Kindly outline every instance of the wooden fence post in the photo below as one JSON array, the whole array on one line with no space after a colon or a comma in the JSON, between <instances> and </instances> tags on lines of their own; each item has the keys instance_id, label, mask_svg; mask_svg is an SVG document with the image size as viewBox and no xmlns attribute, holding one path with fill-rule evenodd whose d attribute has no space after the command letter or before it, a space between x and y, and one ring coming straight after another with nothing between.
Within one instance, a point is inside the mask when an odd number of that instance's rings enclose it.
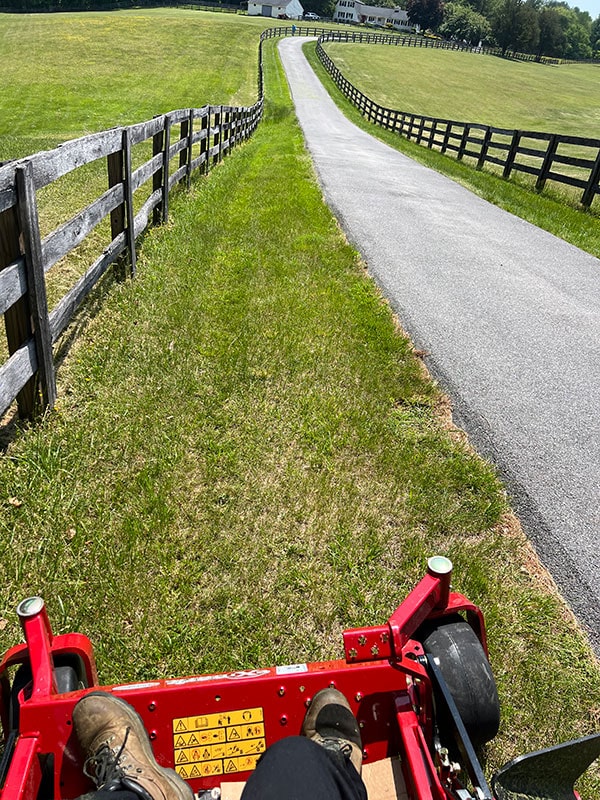
<instances>
[{"instance_id":1,"label":"wooden fence post","mask_svg":"<svg viewBox=\"0 0 600 800\"><path fill-rule=\"evenodd\" d=\"M600 148L589 177L580 203L585 207L589 208L598 190L598 186L600 179Z\"/></svg>"},{"instance_id":2,"label":"wooden fence post","mask_svg":"<svg viewBox=\"0 0 600 800\"><path fill-rule=\"evenodd\" d=\"M467 141L469 134L470 127L468 123L464 125L463 132L457 155L457 160L462 160L467 146Z\"/></svg>"},{"instance_id":3,"label":"wooden fence post","mask_svg":"<svg viewBox=\"0 0 600 800\"><path fill-rule=\"evenodd\" d=\"M214 106L215 111L213 119L214 129L214 134L212 146L217 148L217 151L213 157L213 165L218 164L221 159L221 106Z\"/></svg>"},{"instance_id":4,"label":"wooden fence post","mask_svg":"<svg viewBox=\"0 0 600 800\"><path fill-rule=\"evenodd\" d=\"M16 168L16 179L18 214L21 230L27 275L29 308L35 341L38 366L38 384L41 390L44 407L52 408L56 400L56 385L51 334L47 303L44 268L35 188L33 180L33 170L31 162L27 162Z\"/></svg>"},{"instance_id":5,"label":"wooden fence post","mask_svg":"<svg viewBox=\"0 0 600 800\"><path fill-rule=\"evenodd\" d=\"M536 191L541 191L546 183L547 177L552 167L553 159L557 149L558 143L558 138L555 133L550 138L545 156L535 186Z\"/></svg>"},{"instance_id":6,"label":"wooden fence post","mask_svg":"<svg viewBox=\"0 0 600 800\"><path fill-rule=\"evenodd\" d=\"M510 176L517 153L519 144L520 143L521 133L519 130L514 130L512 139L503 172L503 178L508 179Z\"/></svg>"},{"instance_id":7,"label":"wooden fence post","mask_svg":"<svg viewBox=\"0 0 600 800\"><path fill-rule=\"evenodd\" d=\"M153 135L153 157L162 154L164 150L164 128ZM163 186L164 157L160 168L153 174L153 192L161 191ZM164 219L164 206L161 197L161 203L154 208L153 213L153 223L158 226Z\"/></svg>"},{"instance_id":8,"label":"wooden fence post","mask_svg":"<svg viewBox=\"0 0 600 800\"><path fill-rule=\"evenodd\" d=\"M133 195L132 184L131 133L129 128L125 128L123 132L123 153L124 175L124 189L126 213L126 232L127 244L130 260L130 275L135 278L136 268L136 255L134 221Z\"/></svg>"},{"instance_id":9,"label":"wooden fence post","mask_svg":"<svg viewBox=\"0 0 600 800\"><path fill-rule=\"evenodd\" d=\"M239 127L240 111L239 107L235 107L231 115L231 120L230 143L230 149L234 149L238 145L239 131Z\"/></svg>"},{"instance_id":10,"label":"wooden fence post","mask_svg":"<svg viewBox=\"0 0 600 800\"><path fill-rule=\"evenodd\" d=\"M452 122L447 122L446 129L444 135L443 142L441 148L441 154L445 154L448 146L451 133L452 129Z\"/></svg>"},{"instance_id":11,"label":"wooden fence post","mask_svg":"<svg viewBox=\"0 0 600 800\"><path fill-rule=\"evenodd\" d=\"M210 116L210 108L208 105L207 112L202 118L201 127L201 131L206 133L202 139L201 138L200 151L201 155L206 154L204 162L202 166L202 173L206 175L209 171L209 158L208 154L209 146ZM244 131L246 137L247 135L247 117L248 111L246 111L246 120L244 126Z\"/></svg>"},{"instance_id":12,"label":"wooden fence post","mask_svg":"<svg viewBox=\"0 0 600 800\"><path fill-rule=\"evenodd\" d=\"M179 158L179 167L186 167L186 185L189 189L191 178L191 146L193 126L193 113L191 109L187 119L183 120L180 125L180 139L182 140L187 139L186 147L180 151Z\"/></svg>"},{"instance_id":13,"label":"wooden fence post","mask_svg":"<svg viewBox=\"0 0 600 800\"><path fill-rule=\"evenodd\" d=\"M162 202L163 214L163 220L166 224L168 220L169 208L169 180L170 158L170 147L171 119L169 115L165 115L164 132L163 168L163 181L162 188L163 198Z\"/></svg>"},{"instance_id":14,"label":"wooden fence post","mask_svg":"<svg viewBox=\"0 0 600 800\"><path fill-rule=\"evenodd\" d=\"M33 334L30 317L28 299L26 294L4 312L4 320L9 356L17 351ZM17 208L13 206L0 214L0 269L4 268L21 257L20 234ZM25 385L17 395L17 401L19 417L23 419L32 417L35 410L36 386L36 379L34 375Z\"/></svg>"},{"instance_id":15,"label":"wooden fence post","mask_svg":"<svg viewBox=\"0 0 600 800\"><path fill-rule=\"evenodd\" d=\"M107 163L108 181L109 189L124 182L123 150L121 149L107 156ZM111 235L112 241L125 230L125 204L124 202L110 212L111 230Z\"/></svg>"},{"instance_id":16,"label":"wooden fence post","mask_svg":"<svg viewBox=\"0 0 600 800\"><path fill-rule=\"evenodd\" d=\"M481 149L477 164L476 169L480 170L484 165L487 155L492 134L490 126L488 126L485 131Z\"/></svg>"}]
</instances>

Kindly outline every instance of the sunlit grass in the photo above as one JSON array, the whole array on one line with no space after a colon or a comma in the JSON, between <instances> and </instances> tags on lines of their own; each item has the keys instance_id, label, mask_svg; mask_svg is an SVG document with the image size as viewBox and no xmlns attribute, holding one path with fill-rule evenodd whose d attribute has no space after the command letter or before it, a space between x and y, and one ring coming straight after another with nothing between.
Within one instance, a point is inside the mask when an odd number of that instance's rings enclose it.
<instances>
[{"instance_id":1,"label":"sunlit grass","mask_svg":"<svg viewBox=\"0 0 600 800\"><path fill-rule=\"evenodd\" d=\"M486 124L502 128L543 131L600 139L600 65L585 64L556 67L464 52L377 45L326 43L325 49L348 79L372 99L386 107L427 116Z\"/></svg>"},{"instance_id":2,"label":"sunlit grass","mask_svg":"<svg viewBox=\"0 0 600 800\"><path fill-rule=\"evenodd\" d=\"M0 159L15 158L52 147L65 140L112 127L142 121L174 109L201 106L207 103L252 104L256 98L256 73L258 34L270 24L268 20L172 8L73 14L0 15L0 48L3 54L0 75L3 89L0 95ZM23 42L27 42L27 58L24 58Z\"/></svg>"}]
</instances>

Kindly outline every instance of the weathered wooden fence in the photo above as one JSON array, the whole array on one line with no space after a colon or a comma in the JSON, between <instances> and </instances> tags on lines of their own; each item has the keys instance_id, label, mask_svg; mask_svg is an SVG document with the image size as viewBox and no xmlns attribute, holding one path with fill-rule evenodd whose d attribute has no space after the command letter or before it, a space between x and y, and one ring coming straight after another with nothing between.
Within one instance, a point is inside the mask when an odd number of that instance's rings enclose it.
<instances>
[{"instance_id":1,"label":"weathered wooden fence","mask_svg":"<svg viewBox=\"0 0 600 800\"><path fill-rule=\"evenodd\" d=\"M30 418L41 409L53 406L56 396L56 372L53 348L87 297L115 261L125 259L132 277L136 270L136 241L148 226L168 220L170 192L179 184L189 184L193 172L206 172L256 129L263 112L263 41L269 37L291 35L318 36L325 32L323 28L287 26L265 30L260 36L258 66L258 100L250 107L210 106L177 110L136 125L113 129L68 142L51 151L43 152L0 166L0 315L4 315L7 359L0 363L0 418L16 400L20 418ZM102 160L106 163L106 191L61 226L42 237L38 212L38 192L78 169ZM48 272L60 261L85 242L104 219L110 219L110 241L66 294L49 311L47 299ZM139 163L140 147L147 154L135 169L133 155Z\"/></svg>"},{"instance_id":2,"label":"weathered wooden fence","mask_svg":"<svg viewBox=\"0 0 600 800\"><path fill-rule=\"evenodd\" d=\"M427 147L455 157L459 160L470 157L478 170L490 163L501 168L503 177L508 179L513 172L521 172L536 177L535 188L540 192L548 181L572 187L581 191L580 203L588 209L600 191L600 139L564 135L552 133L497 128L482 124L435 118L383 107L364 94L346 78L323 48L323 43L330 41L361 41L351 37L346 39L326 34L318 38L317 53L324 66L340 90L369 121ZM395 44L394 38L380 37L372 37L371 42Z\"/></svg>"},{"instance_id":3,"label":"weathered wooden fence","mask_svg":"<svg viewBox=\"0 0 600 800\"><path fill-rule=\"evenodd\" d=\"M136 240L149 225L166 221L169 213L169 194L179 184L188 182L195 171L207 171L254 131L261 117L263 103L261 91L258 101L251 107L210 106L177 110L145 122L92 135L66 143L56 149L7 164L0 168L0 314L4 315L9 358L0 368L0 415L5 413L16 397L20 416L29 417L38 409L40 398L43 407L52 406L56 396L56 385L53 346L69 324L77 310L110 266L121 256L126 256L131 275L136 271ZM100 159L106 161L107 189L103 194L58 228L42 238L37 209L37 194L39 190L75 170ZM47 305L46 276L49 270L84 241L99 223L110 217L110 243L97 257L86 272L50 312ZM146 142L152 155L136 168L132 168L132 148ZM144 185L149 196L136 211L135 195Z\"/></svg>"}]
</instances>

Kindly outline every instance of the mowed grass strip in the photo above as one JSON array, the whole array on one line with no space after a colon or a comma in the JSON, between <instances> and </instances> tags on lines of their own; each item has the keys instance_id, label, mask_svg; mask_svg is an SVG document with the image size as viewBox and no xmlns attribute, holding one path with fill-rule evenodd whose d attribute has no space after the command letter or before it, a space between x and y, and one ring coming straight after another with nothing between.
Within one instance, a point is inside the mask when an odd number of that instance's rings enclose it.
<instances>
[{"instance_id":1,"label":"mowed grass strip","mask_svg":"<svg viewBox=\"0 0 600 800\"><path fill-rule=\"evenodd\" d=\"M323 201L292 108L272 42L267 47L267 118L252 140L171 204L171 224L146 235L136 281L113 285L61 371L59 409L13 443L0 462L1 650L21 638L12 609L24 595L44 594L57 631L81 630L94 640L102 681L122 681L341 656L343 627L383 622L422 573L428 554L445 553L455 562L454 586L484 607L504 715L502 732L486 756L488 770L523 751L593 730L600 711L600 673L586 642L536 563L523 537L507 512L504 492L493 473L446 424L439 410L442 400ZM588 798L598 794L599 778L592 776L583 787Z\"/></svg>"},{"instance_id":2,"label":"mowed grass strip","mask_svg":"<svg viewBox=\"0 0 600 800\"><path fill-rule=\"evenodd\" d=\"M591 210L585 211L573 203L573 197L549 183L541 194L532 190L531 181L513 174L510 180L505 180L498 175L482 170L476 170L473 166L407 140L400 136L368 122L352 104L338 90L316 55L314 44L306 43L303 49L310 64L340 110L356 125L417 161L449 177L490 202L600 258L600 210L597 199ZM481 56L466 53L476 64ZM452 96L458 105L461 96L458 91ZM493 63L503 64L500 59L490 58ZM357 87L364 91L364 87L360 83ZM555 69L553 75L561 70ZM449 56L453 53L443 53Z\"/></svg>"}]
</instances>

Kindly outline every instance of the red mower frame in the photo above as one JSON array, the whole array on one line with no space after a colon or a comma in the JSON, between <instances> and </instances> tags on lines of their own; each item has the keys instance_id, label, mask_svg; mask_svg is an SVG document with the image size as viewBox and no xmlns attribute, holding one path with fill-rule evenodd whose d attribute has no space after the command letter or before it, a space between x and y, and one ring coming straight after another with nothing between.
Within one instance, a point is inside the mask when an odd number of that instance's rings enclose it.
<instances>
[{"instance_id":1,"label":"red mower frame","mask_svg":"<svg viewBox=\"0 0 600 800\"><path fill-rule=\"evenodd\" d=\"M415 635L423 622L461 613L468 621L488 656L484 620L480 609L461 594L450 590L452 563L442 556L429 559L427 572L384 625L346 631L343 635L345 660L292 665L102 687L129 702L142 717L160 765L175 768L197 794L219 787L226 781L245 781L263 751L276 740L299 733L307 707L316 691L328 686L338 688L349 701L361 728L365 765L399 754L410 800L449 800L461 788L452 765L441 763L434 744L434 694L427 656ZM72 714L75 704L90 689L99 687L92 646L88 638L80 634L54 635L42 598L28 598L17 609L26 642L9 650L0 664L0 711L5 743L0 775L0 800L60 800L77 797L93 787L82 771L83 758L73 733ZM64 683L64 671L77 681Z\"/></svg>"}]
</instances>

